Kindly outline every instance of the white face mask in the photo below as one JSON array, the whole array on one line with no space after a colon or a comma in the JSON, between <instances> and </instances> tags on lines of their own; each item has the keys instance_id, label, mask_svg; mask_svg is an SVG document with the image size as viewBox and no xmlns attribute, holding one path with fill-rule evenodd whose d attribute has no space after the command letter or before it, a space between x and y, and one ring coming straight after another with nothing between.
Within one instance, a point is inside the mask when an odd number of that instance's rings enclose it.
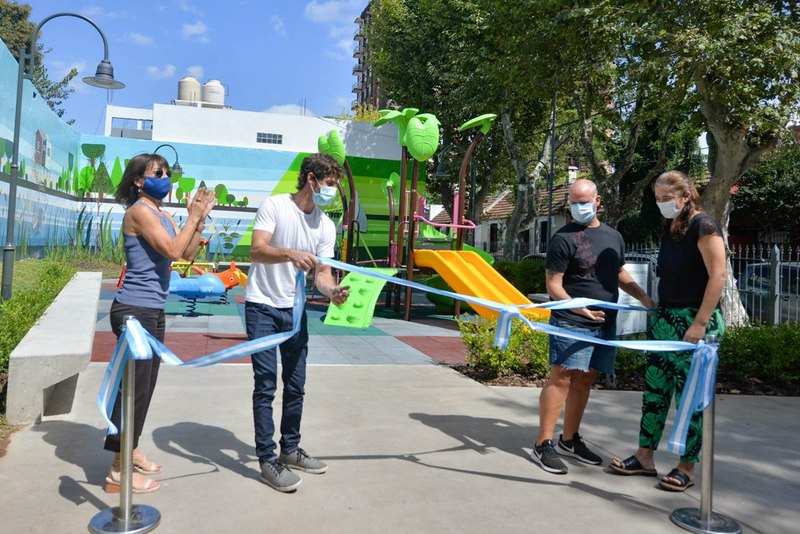
<instances>
[{"instance_id":1,"label":"white face mask","mask_svg":"<svg viewBox=\"0 0 800 534\"><path fill-rule=\"evenodd\" d=\"M663 202L656 202L659 209L663 217L667 219L673 219L679 214L681 210L677 206L675 199L669 201Z\"/></svg>"},{"instance_id":2,"label":"white face mask","mask_svg":"<svg viewBox=\"0 0 800 534\"><path fill-rule=\"evenodd\" d=\"M576 223L583 225L587 225L593 221L596 215L596 207L594 202L584 202L582 203L571 203L570 206L571 214Z\"/></svg>"}]
</instances>

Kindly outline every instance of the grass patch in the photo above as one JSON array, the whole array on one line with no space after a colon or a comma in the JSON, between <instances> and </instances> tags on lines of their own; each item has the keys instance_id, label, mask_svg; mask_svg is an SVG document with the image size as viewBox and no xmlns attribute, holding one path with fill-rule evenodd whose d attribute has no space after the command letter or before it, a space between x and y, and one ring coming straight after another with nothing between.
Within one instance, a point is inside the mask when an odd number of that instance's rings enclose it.
<instances>
[{"instance_id":1,"label":"grass patch","mask_svg":"<svg viewBox=\"0 0 800 534\"><path fill-rule=\"evenodd\" d=\"M73 266L51 260L21 260L15 266L14 284L12 298L0 304L0 378L5 382L10 354L25 335L77 271ZM5 386L0 382L0 414L5 412Z\"/></svg>"}]
</instances>

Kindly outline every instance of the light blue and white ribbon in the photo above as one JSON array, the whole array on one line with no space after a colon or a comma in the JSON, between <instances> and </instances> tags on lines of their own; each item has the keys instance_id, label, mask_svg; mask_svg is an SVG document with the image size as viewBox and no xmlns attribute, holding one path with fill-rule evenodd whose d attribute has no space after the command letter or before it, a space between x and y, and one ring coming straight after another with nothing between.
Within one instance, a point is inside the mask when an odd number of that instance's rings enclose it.
<instances>
[{"instance_id":1,"label":"light blue and white ribbon","mask_svg":"<svg viewBox=\"0 0 800 534\"><path fill-rule=\"evenodd\" d=\"M689 380L679 408L679 417L684 411L690 419L695 407L707 405L708 391L708 373L710 372L712 398L717 355L715 345L696 344L680 341L656 340L606 340L560 327L532 321L523 314L522 310L528 308L557 309L572 309L590 306L621 311L646 311L647 308L583 298L528 305L511 305L440 289L388 275L371 269L341 262L327 258L318 258L319 262L334 268L380 279L390 283L458 300L499 312L494 343L501 350L506 347L510 338L513 319L519 319L532 329L551 335L573 339L593 344L656 352L695 351L690 377L697 372L702 377L691 383L705 391L700 401L690 404L688 394ZM293 325L291 330L247 341L206 355L183 361L167 347L142 328L139 322L133 319L126 322L126 327L118 342L104 375L97 398L97 404L108 425L108 434L114 434L118 431L111 421L111 416L118 393L126 362L130 360L144 360L157 356L167 364L186 367L203 367L246 356L279 346L299 332L306 299L304 272L299 271L296 280L296 289L293 310ZM686 430L680 435L685 443Z\"/></svg>"},{"instance_id":2,"label":"light blue and white ribbon","mask_svg":"<svg viewBox=\"0 0 800 534\"><path fill-rule=\"evenodd\" d=\"M151 359L154 355L160 358L166 364L185 367L205 367L231 359L238 358L279 346L299 332L305 303L305 274L301 271L296 276L296 289L293 310L293 325L290 331L277 333L241 343L206 355L183 361L173 352L143 328L137 319L131 319L127 321L104 374L96 401L101 413L108 424L108 434L116 434L118 430L111 421L111 416L118 394L126 361Z\"/></svg>"},{"instance_id":3,"label":"light blue and white ribbon","mask_svg":"<svg viewBox=\"0 0 800 534\"><path fill-rule=\"evenodd\" d=\"M692 417L695 413L703 410L713 402L715 393L716 379L716 373L718 362L718 348L716 344L707 344L700 342L694 352L690 368L681 397L681 401L677 407L672 429L667 442L666 449L671 452L683 456L685 452L686 439Z\"/></svg>"}]
</instances>

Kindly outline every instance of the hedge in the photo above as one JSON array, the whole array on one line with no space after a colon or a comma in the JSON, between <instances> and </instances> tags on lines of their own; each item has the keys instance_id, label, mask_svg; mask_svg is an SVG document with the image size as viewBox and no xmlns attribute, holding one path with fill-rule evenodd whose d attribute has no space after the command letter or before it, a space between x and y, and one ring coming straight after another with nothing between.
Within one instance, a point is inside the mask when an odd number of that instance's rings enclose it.
<instances>
[{"instance_id":1,"label":"hedge","mask_svg":"<svg viewBox=\"0 0 800 534\"><path fill-rule=\"evenodd\" d=\"M74 267L53 261L42 260L35 282L25 289L16 291L8 301L0 303L0 374L6 373L10 354L17 345L75 273Z\"/></svg>"},{"instance_id":2,"label":"hedge","mask_svg":"<svg viewBox=\"0 0 800 534\"><path fill-rule=\"evenodd\" d=\"M541 258L532 258L516 262L502 261L495 262L494 268L526 296L532 293L546 293L545 276L545 261Z\"/></svg>"},{"instance_id":3,"label":"hedge","mask_svg":"<svg viewBox=\"0 0 800 534\"><path fill-rule=\"evenodd\" d=\"M800 394L800 351L795 349L800 346L800 323L775 326L749 326L730 329L721 340L717 380L726 390L735 389L747 392L775 392L787 394ZM521 323L515 323L509 345L504 352L493 347L495 322L482 320L460 321L459 325L464 343L467 349L467 363L490 371L497 376L515 373L535 378L545 378L549 372L547 335L521 327ZM615 364L618 385L623 389L642 388L646 356L645 352L619 348Z\"/></svg>"}]
</instances>

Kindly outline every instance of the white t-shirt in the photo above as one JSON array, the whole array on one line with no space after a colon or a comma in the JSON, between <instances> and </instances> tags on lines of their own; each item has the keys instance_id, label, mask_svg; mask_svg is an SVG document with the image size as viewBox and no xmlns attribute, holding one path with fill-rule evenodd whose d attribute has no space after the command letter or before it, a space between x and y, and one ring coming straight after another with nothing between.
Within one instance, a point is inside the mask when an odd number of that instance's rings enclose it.
<instances>
[{"instance_id":1,"label":"white t-shirt","mask_svg":"<svg viewBox=\"0 0 800 534\"><path fill-rule=\"evenodd\" d=\"M271 246L309 252L319 257L332 258L334 254L336 230L334 222L317 207L310 213L304 213L292 199L289 193L266 198L258 209L253 229L272 233ZM272 264L253 262L249 270L246 297L247 301L264 304L278 308L290 308L294 305L296 268L291 262Z\"/></svg>"}]
</instances>

